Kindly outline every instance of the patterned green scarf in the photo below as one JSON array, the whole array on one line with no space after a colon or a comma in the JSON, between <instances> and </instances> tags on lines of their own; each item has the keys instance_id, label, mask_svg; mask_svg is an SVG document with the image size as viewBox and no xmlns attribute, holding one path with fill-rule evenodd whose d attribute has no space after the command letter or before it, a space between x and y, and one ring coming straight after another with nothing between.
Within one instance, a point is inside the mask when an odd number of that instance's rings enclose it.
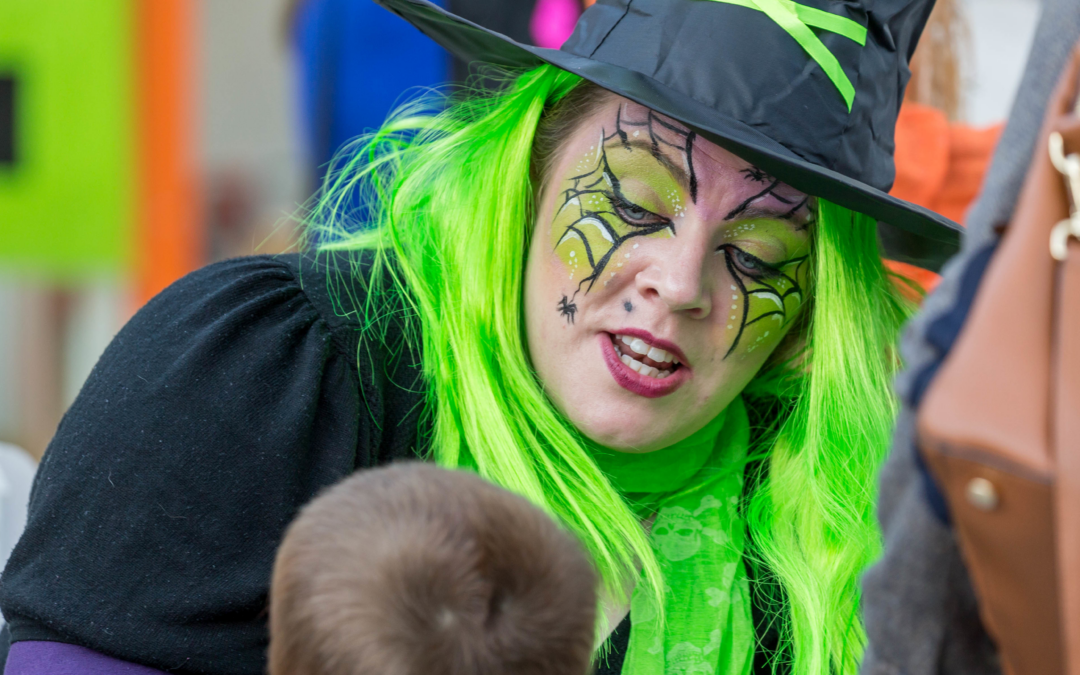
<instances>
[{"instance_id":1,"label":"patterned green scarf","mask_svg":"<svg viewBox=\"0 0 1080 675\"><path fill-rule=\"evenodd\" d=\"M750 435L747 415L741 399L736 399L715 421L682 442L659 451L643 454L621 453L594 446L593 454L598 464L643 519L656 515L650 533L666 586L665 604L666 626L661 631L654 599L637 584L631 599L631 635L622 675L744 675L752 670L754 639L747 575L743 564L744 524L738 512Z\"/></svg>"}]
</instances>

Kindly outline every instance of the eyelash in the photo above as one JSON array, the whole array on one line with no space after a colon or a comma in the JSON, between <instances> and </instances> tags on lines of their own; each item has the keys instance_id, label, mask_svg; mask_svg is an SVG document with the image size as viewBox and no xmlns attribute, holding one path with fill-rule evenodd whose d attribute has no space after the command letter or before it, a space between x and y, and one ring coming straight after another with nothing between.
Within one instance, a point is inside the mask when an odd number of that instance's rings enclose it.
<instances>
[{"instance_id":1,"label":"eyelash","mask_svg":"<svg viewBox=\"0 0 1080 675\"><path fill-rule=\"evenodd\" d=\"M610 200L616 215L628 225L632 227L649 227L670 222L671 221L637 205L629 202L617 195L611 195ZM644 220L635 220L628 217L623 212L631 209L638 210L644 213L647 218Z\"/></svg>"},{"instance_id":2,"label":"eyelash","mask_svg":"<svg viewBox=\"0 0 1080 675\"><path fill-rule=\"evenodd\" d=\"M736 246L730 244L726 244L718 247L717 251L723 251L729 263L735 267L740 273L757 280L777 277L781 275L781 271L772 265L749 253ZM740 264L739 259L740 255L759 265L759 269L749 269Z\"/></svg>"}]
</instances>

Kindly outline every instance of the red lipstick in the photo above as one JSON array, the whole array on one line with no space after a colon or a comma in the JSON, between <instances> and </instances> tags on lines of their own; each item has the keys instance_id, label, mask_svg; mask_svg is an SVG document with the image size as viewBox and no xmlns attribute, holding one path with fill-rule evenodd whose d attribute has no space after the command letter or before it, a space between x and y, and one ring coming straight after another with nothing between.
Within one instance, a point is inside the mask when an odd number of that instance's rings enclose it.
<instances>
[{"instance_id":1,"label":"red lipstick","mask_svg":"<svg viewBox=\"0 0 1080 675\"><path fill-rule=\"evenodd\" d=\"M635 329L627 329L617 334L637 337L648 342L652 345L676 355L682 365L674 370L667 378L659 379L640 374L622 362L614 347L615 334L601 332L598 337L605 364L616 383L631 392L647 398L658 398L671 394L691 378L691 370L686 364L684 355L674 344L667 341L654 339L647 331Z\"/></svg>"}]
</instances>

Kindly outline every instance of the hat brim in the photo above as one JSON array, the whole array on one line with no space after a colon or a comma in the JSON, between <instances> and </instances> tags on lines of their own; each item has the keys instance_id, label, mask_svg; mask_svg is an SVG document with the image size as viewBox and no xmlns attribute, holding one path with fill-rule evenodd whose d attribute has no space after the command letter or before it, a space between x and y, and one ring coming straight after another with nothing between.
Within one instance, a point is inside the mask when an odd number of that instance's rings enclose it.
<instances>
[{"instance_id":1,"label":"hat brim","mask_svg":"<svg viewBox=\"0 0 1080 675\"><path fill-rule=\"evenodd\" d=\"M604 88L682 122L702 136L748 161L795 188L878 220L879 234L887 257L934 271L959 250L962 226L926 208L896 198L867 184L805 160L764 134L642 74L625 68L562 51L526 45L454 15L426 0L374 0L402 17L452 53L465 61L478 61L513 69L528 69L547 63L580 76Z\"/></svg>"}]
</instances>

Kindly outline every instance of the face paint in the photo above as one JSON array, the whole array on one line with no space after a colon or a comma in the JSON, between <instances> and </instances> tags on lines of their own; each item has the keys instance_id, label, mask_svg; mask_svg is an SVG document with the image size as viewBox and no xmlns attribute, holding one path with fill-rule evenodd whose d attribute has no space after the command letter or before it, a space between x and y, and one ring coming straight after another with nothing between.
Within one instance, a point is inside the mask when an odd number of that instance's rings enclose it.
<instances>
[{"instance_id":1,"label":"face paint","mask_svg":"<svg viewBox=\"0 0 1080 675\"><path fill-rule=\"evenodd\" d=\"M626 119L621 105L616 115L613 133L602 131L600 140L575 167L576 173L563 184L560 203L551 228L553 248L569 271L569 280L578 282L569 302L582 290L587 294L600 279L607 283L631 256L633 251L622 251L623 244L636 237L674 236L676 232L672 218L681 216L686 211L681 199L685 189L696 200L697 184L692 159L694 133L683 130L663 120L650 111L639 121ZM632 174L635 180L627 184L620 178Z\"/></svg>"},{"instance_id":2,"label":"face paint","mask_svg":"<svg viewBox=\"0 0 1080 675\"><path fill-rule=\"evenodd\" d=\"M776 188L780 185L780 181L773 178L756 167L752 167L741 171L747 179L756 182L765 184L765 187L759 192L747 198L726 215L725 220L729 220L733 219L744 212L752 203L768 195L774 197L782 203L787 204L791 204L790 200L775 193Z\"/></svg>"},{"instance_id":3,"label":"face paint","mask_svg":"<svg viewBox=\"0 0 1080 675\"><path fill-rule=\"evenodd\" d=\"M526 266L524 308L530 359L549 399L578 430L601 445L629 452L648 452L666 447L711 420L741 392L791 330L810 299L813 270L804 258L811 250L811 234L804 226L814 211L813 198L755 168L737 156L644 107L622 99L610 99L564 140L541 194ZM657 368L645 351L617 356L626 336L668 343L685 354L676 368ZM656 390L638 384L683 377L682 385L661 396L650 396ZM625 361L623 355L650 368L644 374ZM667 378L652 378L668 369Z\"/></svg>"},{"instance_id":4,"label":"face paint","mask_svg":"<svg viewBox=\"0 0 1080 675\"><path fill-rule=\"evenodd\" d=\"M785 196L778 190L783 184L759 168L752 166L740 171L746 180L764 185L763 189L747 198L725 216L725 220L731 220L745 213L750 206L759 200L767 198L772 198L784 205L791 206L786 212L778 213L773 217L789 220L795 220L804 207L808 207L810 198L804 194L799 197ZM812 209L807 209L808 212L798 229L806 230L812 222Z\"/></svg>"},{"instance_id":5,"label":"face paint","mask_svg":"<svg viewBox=\"0 0 1080 675\"><path fill-rule=\"evenodd\" d=\"M575 315L578 310L577 306L574 302L570 301L566 295L564 295L557 306L557 310L560 314L562 316L566 318L568 324L573 324Z\"/></svg>"},{"instance_id":6,"label":"face paint","mask_svg":"<svg viewBox=\"0 0 1080 675\"><path fill-rule=\"evenodd\" d=\"M731 292L727 328L734 335L731 345L725 355L726 360L741 344L749 354L761 346L770 347L783 336L784 330L797 313L803 302L809 267L809 256L801 256L773 266L731 244L726 244L719 249L724 254L726 265L734 282L730 287Z\"/></svg>"}]
</instances>

